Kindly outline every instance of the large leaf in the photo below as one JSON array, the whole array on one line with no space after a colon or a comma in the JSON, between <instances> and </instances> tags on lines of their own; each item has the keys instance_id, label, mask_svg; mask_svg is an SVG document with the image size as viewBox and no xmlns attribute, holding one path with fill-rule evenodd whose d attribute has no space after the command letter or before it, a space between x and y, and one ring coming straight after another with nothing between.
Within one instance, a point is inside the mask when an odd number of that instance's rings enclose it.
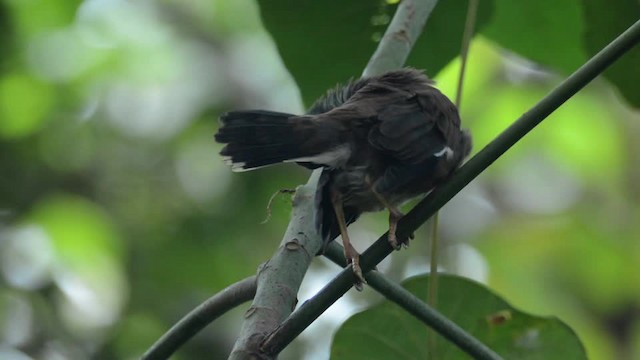
<instances>
[{"instance_id":1,"label":"large leaf","mask_svg":"<svg viewBox=\"0 0 640 360\"><path fill-rule=\"evenodd\" d=\"M563 1L549 0L527 1L496 0L495 11L491 22L481 33L503 47L533 61L566 74L573 72L590 57L599 51L640 17L640 5L637 0L607 1L603 0ZM633 49L604 74L633 106L640 107L640 92L637 85L640 81L640 49Z\"/></svg>"},{"instance_id":2,"label":"large leaf","mask_svg":"<svg viewBox=\"0 0 640 360\"><path fill-rule=\"evenodd\" d=\"M301 90L304 101L308 105L329 88L352 77L359 77L377 45L377 40L384 32L388 22L395 12L395 6L387 5L384 1L358 0L349 1L331 0L322 1L310 0L289 1L285 0L259 0L261 16L265 26L273 37L286 66L296 80ZM424 29L425 36L420 37L411 54L408 65L423 69L432 77L459 53L467 6L467 1L462 0L439 1ZM476 26L481 29L489 20L493 1L482 1Z\"/></svg>"},{"instance_id":3,"label":"large leaf","mask_svg":"<svg viewBox=\"0 0 640 360\"><path fill-rule=\"evenodd\" d=\"M533 61L566 73L573 71L587 59L582 46L582 38L584 27L580 3L576 1L565 1L549 0L527 1L496 0L494 14L491 23L482 30L482 34L488 37L499 45Z\"/></svg>"},{"instance_id":4,"label":"large leaf","mask_svg":"<svg viewBox=\"0 0 640 360\"><path fill-rule=\"evenodd\" d=\"M506 359L586 359L585 350L574 332L557 318L532 316L515 309L502 299L480 284L464 278L450 275L441 275L439 279L438 296L438 310L446 316ZM348 319L336 333L331 352L331 359L418 359L422 360L430 358L428 346L429 333L426 326L397 305L388 301L355 315ZM437 335L436 348L436 359L469 359L468 355L446 340ZM402 285L421 299L426 299L429 276L420 276L408 280Z\"/></svg>"},{"instance_id":5,"label":"large leaf","mask_svg":"<svg viewBox=\"0 0 640 360\"><path fill-rule=\"evenodd\" d=\"M621 0L617 1L597 0L583 0L585 21L589 25L585 34L585 47L589 55L593 55L602 49L611 41L635 22L640 19L640 3L636 0ZM640 47L636 47L625 55L605 72L605 77L615 85L626 99L636 107L640 107L640 65Z\"/></svg>"}]
</instances>

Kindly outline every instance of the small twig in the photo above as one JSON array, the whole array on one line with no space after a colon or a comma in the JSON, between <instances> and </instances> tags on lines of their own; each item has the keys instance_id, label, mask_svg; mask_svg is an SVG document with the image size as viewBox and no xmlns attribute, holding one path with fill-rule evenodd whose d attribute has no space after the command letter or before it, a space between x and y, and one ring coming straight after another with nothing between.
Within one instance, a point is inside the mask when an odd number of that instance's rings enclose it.
<instances>
[{"instance_id":1,"label":"small twig","mask_svg":"<svg viewBox=\"0 0 640 360\"><path fill-rule=\"evenodd\" d=\"M241 304L250 300L255 296L256 290L256 276L250 276L229 286L208 299L184 317L170 329L157 341L153 344L141 358L143 360L160 360L167 359L179 348L201 330L217 318L231 309Z\"/></svg>"},{"instance_id":2,"label":"small twig","mask_svg":"<svg viewBox=\"0 0 640 360\"><path fill-rule=\"evenodd\" d=\"M464 78L465 78L467 61L471 40L474 33L478 7L478 0L469 0L466 20L461 49L461 66L457 86L455 103L459 111L461 106Z\"/></svg>"},{"instance_id":3,"label":"small twig","mask_svg":"<svg viewBox=\"0 0 640 360\"><path fill-rule=\"evenodd\" d=\"M428 304L436 309L437 303L437 288L438 266L438 261L439 223L439 212L436 212L431 219L431 231L430 254L430 269L429 274L431 279L429 283L427 301Z\"/></svg>"},{"instance_id":4,"label":"small twig","mask_svg":"<svg viewBox=\"0 0 640 360\"><path fill-rule=\"evenodd\" d=\"M455 104L460 114L461 111L461 104L469 50L475 27L478 7L478 0L469 0L465 25L460 54L461 56L461 64L457 86ZM432 308L437 308L438 271L439 253L439 211L432 216L430 263L430 279L428 287L428 303ZM436 339L434 336L429 336L429 345L431 357L437 358Z\"/></svg>"},{"instance_id":5,"label":"small twig","mask_svg":"<svg viewBox=\"0 0 640 360\"><path fill-rule=\"evenodd\" d=\"M439 210L431 217L431 225L430 258L430 266L429 275L430 279L428 283L427 296L427 304L436 310L437 308L438 276L439 278L438 269L438 257L439 230L438 232L439 224ZM429 330L427 335L428 351L430 358L437 358L437 345L435 333Z\"/></svg>"},{"instance_id":6,"label":"small twig","mask_svg":"<svg viewBox=\"0 0 640 360\"><path fill-rule=\"evenodd\" d=\"M285 194L295 194L296 189L280 189L271 195L266 208L267 214L266 218L259 224L265 224L269 221L270 221L272 214L272 206L273 202L278 195Z\"/></svg>"}]
</instances>

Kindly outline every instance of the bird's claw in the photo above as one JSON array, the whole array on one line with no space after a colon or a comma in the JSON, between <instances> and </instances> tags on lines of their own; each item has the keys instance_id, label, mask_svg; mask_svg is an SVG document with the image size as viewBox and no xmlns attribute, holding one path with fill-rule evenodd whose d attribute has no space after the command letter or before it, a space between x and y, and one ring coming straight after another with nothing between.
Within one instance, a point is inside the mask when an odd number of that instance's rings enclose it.
<instances>
[{"instance_id":1,"label":"bird's claw","mask_svg":"<svg viewBox=\"0 0 640 360\"><path fill-rule=\"evenodd\" d=\"M395 233L396 232L389 232L388 237L388 241L391 247L396 250L400 250L402 248L408 248L410 244L410 240L412 240L415 238L415 234L413 233L412 232L404 242L400 243L399 242Z\"/></svg>"},{"instance_id":2,"label":"bird's claw","mask_svg":"<svg viewBox=\"0 0 640 360\"><path fill-rule=\"evenodd\" d=\"M356 290L361 291L363 290L364 284L366 284L367 283L363 275L363 273L359 263L359 256L354 256L356 257L349 258L353 272L356 278L356 282L354 284Z\"/></svg>"},{"instance_id":3,"label":"bird's claw","mask_svg":"<svg viewBox=\"0 0 640 360\"><path fill-rule=\"evenodd\" d=\"M395 233L391 233L391 231L388 235L388 241L391 247L395 250L400 250L402 246L403 245L399 244Z\"/></svg>"},{"instance_id":4,"label":"bird's claw","mask_svg":"<svg viewBox=\"0 0 640 360\"><path fill-rule=\"evenodd\" d=\"M409 247L411 240L414 240L415 238L415 233L412 232L406 240L406 241L402 243L402 247L406 249Z\"/></svg>"}]
</instances>

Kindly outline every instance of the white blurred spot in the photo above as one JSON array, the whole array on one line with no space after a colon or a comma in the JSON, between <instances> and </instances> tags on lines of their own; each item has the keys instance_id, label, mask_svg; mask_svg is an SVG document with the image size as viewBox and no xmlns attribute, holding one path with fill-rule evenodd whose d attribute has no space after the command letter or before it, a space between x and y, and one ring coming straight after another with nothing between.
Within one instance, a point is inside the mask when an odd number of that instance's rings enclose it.
<instances>
[{"instance_id":1,"label":"white blurred spot","mask_svg":"<svg viewBox=\"0 0 640 360\"><path fill-rule=\"evenodd\" d=\"M267 97L263 104L252 104L252 107L271 109L283 112L298 114L302 112L302 102L299 90L285 68L281 58L272 40L264 34L238 36L228 42L231 46L229 55L230 73L243 89L250 89L256 94ZM267 71L264 69L272 69Z\"/></svg>"},{"instance_id":2,"label":"white blurred spot","mask_svg":"<svg viewBox=\"0 0 640 360\"><path fill-rule=\"evenodd\" d=\"M505 75L510 82L517 84L521 84L527 82L545 80L552 78L552 74L544 69L539 65L531 61L516 54L508 52L504 52L502 57Z\"/></svg>"},{"instance_id":3,"label":"white blurred spot","mask_svg":"<svg viewBox=\"0 0 640 360\"><path fill-rule=\"evenodd\" d=\"M33 360L33 358L22 352L18 350L8 346L4 345L0 345L0 359L7 360Z\"/></svg>"},{"instance_id":4,"label":"white blurred spot","mask_svg":"<svg viewBox=\"0 0 640 360\"><path fill-rule=\"evenodd\" d=\"M354 302L352 297L347 292L347 295L338 300L303 332L299 338L305 345L308 350L304 360L313 360L328 359L331 342L334 333L341 324L358 310L358 304ZM299 293L299 299L303 301L308 299L316 294L337 275L340 269L332 263L329 268L312 266L305 276L305 280L302 284Z\"/></svg>"},{"instance_id":5,"label":"white blurred spot","mask_svg":"<svg viewBox=\"0 0 640 360\"><path fill-rule=\"evenodd\" d=\"M26 298L9 292L0 293L0 308L1 342L5 344L18 347L26 344L32 339L34 330L33 325L33 310ZM4 357L0 356L0 359L5 359Z\"/></svg>"},{"instance_id":6,"label":"white blurred spot","mask_svg":"<svg viewBox=\"0 0 640 360\"><path fill-rule=\"evenodd\" d=\"M162 139L171 137L185 126L190 119L191 113L191 105L180 101L180 96L177 91L167 84L148 85L146 86L133 84L126 81L121 81L111 86L106 99L106 103L109 119L113 125L118 128L124 133L129 135Z\"/></svg>"},{"instance_id":7,"label":"white blurred spot","mask_svg":"<svg viewBox=\"0 0 640 360\"><path fill-rule=\"evenodd\" d=\"M440 157L444 155L446 155L447 160L448 159L450 159L453 157L454 153L454 152L450 147L446 146L442 149L442 150L434 154L435 157Z\"/></svg>"},{"instance_id":8,"label":"white blurred spot","mask_svg":"<svg viewBox=\"0 0 640 360\"><path fill-rule=\"evenodd\" d=\"M517 338L515 339L515 343L516 347L523 348L527 350L530 350L538 348L541 346L540 335L540 330L535 328L531 328Z\"/></svg>"},{"instance_id":9,"label":"white blurred spot","mask_svg":"<svg viewBox=\"0 0 640 360\"><path fill-rule=\"evenodd\" d=\"M88 48L80 38L77 32L72 29L68 28L61 30L43 33L30 42L27 49L27 61L33 72L42 78L49 81L58 82L70 81L81 74L96 62L96 55L92 49Z\"/></svg>"},{"instance_id":10,"label":"white blurred spot","mask_svg":"<svg viewBox=\"0 0 640 360\"><path fill-rule=\"evenodd\" d=\"M474 181L467 186L450 201L444 206L439 217L441 231L447 238L458 242L468 240L494 222L497 214L496 210L492 203L488 200L488 196L481 185L478 181Z\"/></svg>"},{"instance_id":11,"label":"white blurred spot","mask_svg":"<svg viewBox=\"0 0 640 360\"><path fill-rule=\"evenodd\" d=\"M154 73L147 74L151 79L137 81L130 78L122 78L106 85L105 103L108 118L113 125L127 135L160 139L169 138L181 130L195 118L205 107L225 100L225 91L221 76L216 70L215 55L198 44L175 44L173 49L167 48L166 56L171 56L172 60L159 65L159 69ZM133 72L139 75L143 74L145 70L141 68Z\"/></svg>"},{"instance_id":12,"label":"white blurred spot","mask_svg":"<svg viewBox=\"0 0 640 360\"><path fill-rule=\"evenodd\" d=\"M187 143L178 150L176 160L176 171L181 184L186 194L193 200L199 203L205 203L219 195L223 194L228 188L231 182L231 174L228 170L219 160L217 156L216 146L209 133L201 138L197 138Z\"/></svg>"},{"instance_id":13,"label":"white blurred spot","mask_svg":"<svg viewBox=\"0 0 640 360\"><path fill-rule=\"evenodd\" d=\"M533 154L513 164L510 170L497 180L497 188L502 199L507 205L523 211L542 214L557 213L570 207L578 200L582 191L582 184L570 172L560 167L550 159L545 158L538 154Z\"/></svg>"},{"instance_id":14,"label":"white blurred spot","mask_svg":"<svg viewBox=\"0 0 640 360\"><path fill-rule=\"evenodd\" d=\"M82 344L78 343L76 344L72 344L68 342L56 341L47 341L44 345L40 355L40 359L45 360L62 360L81 359L85 359L91 357L87 354L86 343ZM85 347L83 350L80 345L84 345Z\"/></svg>"},{"instance_id":15,"label":"white blurred spot","mask_svg":"<svg viewBox=\"0 0 640 360\"><path fill-rule=\"evenodd\" d=\"M462 243L444 248L443 250L441 259L442 265L448 273L459 275L483 283L487 283L489 272L489 267L487 262L483 255L475 248L467 244Z\"/></svg>"},{"instance_id":16,"label":"white blurred spot","mask_svg":"<svg viewBox=\"0 0 640 360\"><path fill-rule=\"evenodd\" d=\"M88 334L93 331L97 331L111 325L118 320L126 298L125 280L115 267L99 260L97 260L91 273L77 273L62 269L57 270L55 277L56 282L63 295L58 302L58 308L65 323L79 335Z\"/></svg>"},{"instance_id":17,"label":"white blurred spot","mask_svg":"<svg viewBox=\"0 0 640 360\"><path fill-rule=\"evenodd\" d=\"M404 279L415 276L428 274L430 271L430 262L425 262L423 258L414 256L410 257L405 266L402 277ZM436 271L440 272L444 270L440 264L439 264Z\"/></svg>"},{"instance_id":18,"label":"white blurred spot","mask_svg":"<svg viewBox=\"0 0 640 360\"><path fill-rule=\"evenodd\" d=\"M54 260L54 254L51 241L43 229L34 225L29 225L8 230L3 234L4 242L2 245L1 258L1 266L2 272L8 283L19 288L31 290L39 288L51 280L51 273Z\"/></svg>"},{"instance_id":19,"label":"white blurred spot","mask_svg":"<svg viewBox=\"0 0 640 360\"><path fill-rule=\"evenodd\" d=\"M134 2L123 0L85 0L78 9L76 16L76 23L79 34L88 45L102 49L114 48L124 43L156 43L165 41L169 31L162 27L159 21L155 19L152 7L144 2Z\"/></svg>"}]
</instances>

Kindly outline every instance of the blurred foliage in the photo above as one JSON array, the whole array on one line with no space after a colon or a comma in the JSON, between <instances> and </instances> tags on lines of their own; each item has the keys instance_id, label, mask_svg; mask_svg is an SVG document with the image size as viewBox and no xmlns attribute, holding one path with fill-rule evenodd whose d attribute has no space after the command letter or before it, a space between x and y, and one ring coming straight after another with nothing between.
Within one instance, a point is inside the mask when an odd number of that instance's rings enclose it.
<instances>
[{"instance_id":1,"label":"blurred foliage","mask_svg":"<svg viewBox=\"0 0 640 360\"><path fill-rule=\"evenodd\" d=\"M305 181L308 172L291 164L250 173L232 174L217 156L220 147L212 141L219 113L234 108L261 108L301 113L301 95L291 76L296 79L306 102L337 82L360 74L395 7L384 2L268 2L212 0L140 2L119 0L55 1L0 1L0 335L0 358L15 359L21 354L34 358L136 358L166 329L211 294L252 273L275 249L288 221L288 200L276 200L272 221L260 226L270 194L281 188L290 188ZM577 331L592 359L640 359L640 293L635 266L640 260L640 146L640 115L620 99L619 93L638 106L637 49L610 74L615 87L600 79L568 102L442 210L443 269L487 283L514 306L532 313L557 316ZM631 1L605 2L513 2L496 0L482 12L479 34L472 46L462 106L463 121L473 132L477 151L638 15ZM427 70L446 94L453 97L459 64L454 52L458 51L463 9L442 1L409 63ZM322 359L328 356L329 338L343 319L380 297L368 288L361 294L347 294L284 352L282 359ZM243 306L220 319L181 350L176 359L225 358L239 327ZM378 267L395 280L427 271L427 242L417 239L410 250L395 254ZM350 227L357 247L362 249L386 227L386 215L372 214ZM319 258L304 281L300 301L317 291L338 269ZM260 14L274 39L263 30Z\"/></svg>"},{"instance_id":2,"label":"blurred foliage","mask_svg":"<svg viewBox=\"0 0 640 360\"><path fill-rule=\"evenodd\" d=\"M584 348L572 330L565 324L555 318L546 318L533 316L515 309L502 299L480 284L459 276L443 275L438 278L438 290L437 297L438 311L505 359L587 359ZM338 329L331 353L331 359L441 359L445 360L468 359L469 355L447 340L433 332L428 331L424 324L395 303L387 301L354 315ZM426 299L430 279L428 275L409 279L403 282L403 287L420 299Z\"/></svg>"}]
</instances>

